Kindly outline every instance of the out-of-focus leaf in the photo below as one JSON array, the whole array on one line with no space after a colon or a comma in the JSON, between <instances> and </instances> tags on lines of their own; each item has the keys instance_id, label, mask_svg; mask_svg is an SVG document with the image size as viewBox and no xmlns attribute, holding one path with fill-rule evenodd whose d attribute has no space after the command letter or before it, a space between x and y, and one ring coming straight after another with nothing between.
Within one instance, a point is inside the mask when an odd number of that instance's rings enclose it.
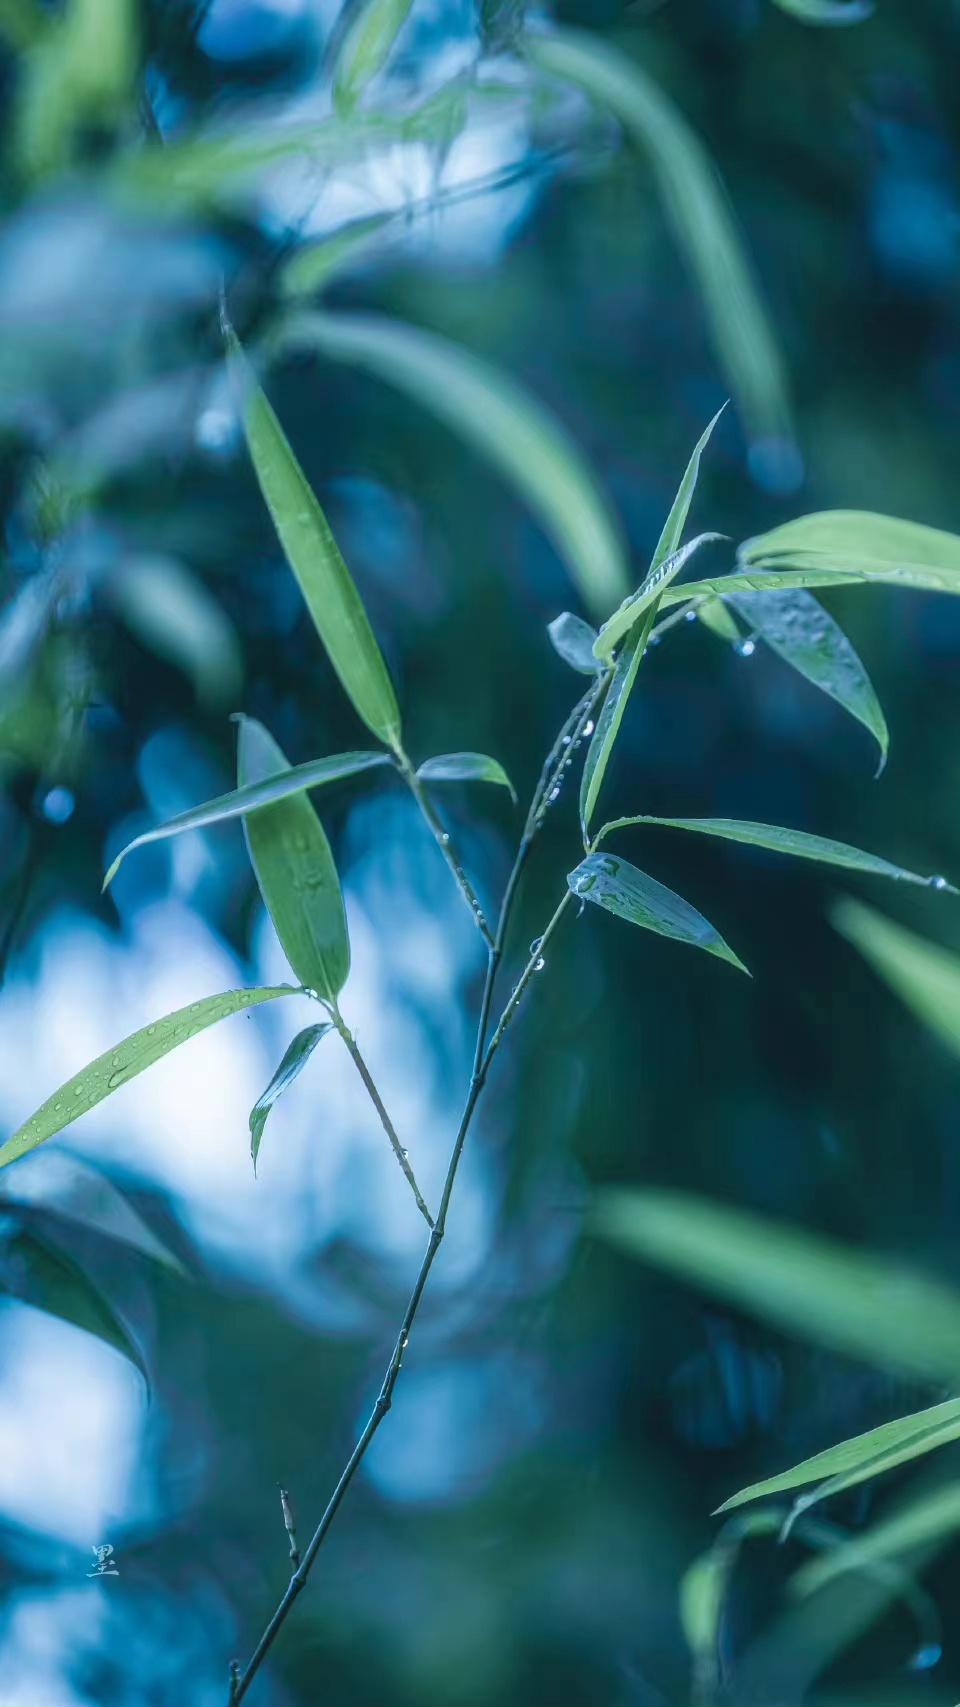
<instances>
[{"instance_id":1,"label":"out-of-focus leaf","mask_svg":"<svg viewBox=\"0 0 960 1707\"><path fill-rule=\"evenodd\" d=\"M666 937L701 948L746 972L746 968L713 927L697 910L679 896L627 862L608 854L590 853L568 877L568 886L574 894L628 921Z\"/></svg>"},{"instance_id":2,"label":"out-of-focus leaf","mask_svg":"<svg viewBox=\"0 0 960 1707\"><path fill-rule=\"evenodd\" d=\"M495 759L483 754L470 752L460 752L431 758L418 767L417 774L422 780L429 782L456 781L481 781L506 786L515 804L517 799L516 792L503 766Z\"/></svg>"},{"instance_id":3,"label":"out-of-focus leaf","mask_svg":"<svg viewBox=\"0 0 960 1707\"><path fill-rule=\"evenodd\" d=\"M573 440L541 403L519 387L516 381L461 347L433 333L379 316L348 314L329 315L311 314L291 319L283 333L282 346L308 344L330 357L362 368L407 392L487 458L534 510L569 569L587 605L601 613L622 596L629 583L624 549L617 521Z\"/></svg>"},{"instance_id":4,"label":"out-of-focus leaf","mask_svg":"<svg viewBox=\"0 0 960 1707\"><path fill-rule=\"evenodd\" d=\"M280 274L280 289L287 298L299 298L321 291L330 280L367 248L394 216L388 213L377 213L351 222L327 236L298 246Z\"/></svg>"},{"instance_id":5,"label":"out-of-focus leaf","mask_svg":"<svg viewBox=\"0 0 960 1707\"><path fill-rule=\"evenodd\" d=\"M731 594L730 602L739 615L782 659L861 722L876 737L881 753L880 768L886 763L889 739L886 721L869 676L848 637L810 592L790 589L780 593Z\"/></svg>"},{"instance_id":6,"label":"out-of-focus leaf","mask_svg":"<svg viewBox=\"0 0 960 1707\"><path fill-rule=\"evenodd\" d=\"M868 1569L928 1543L943 1541L960 1528L960 1483L934 1487L911 1499L900 1510L827 1553L808 1561L795 1572L789 1581L788 1590L793 1598L806 1598L848 1571Z\"/></svg>"},{"instance_id":7,"label":"out-of-focus leaf","mask_svg":"<svg viewBox=\"0 0 960 1707\"><path fill-rule=\"evenodd\" d=\"M71 1124L82 1114L184 1042L216 1022L258 1004L300 992L291 986L245 988L198 1000L135 1032L100 1056L64 1084L0 1147L0 1167L6 1166Z\"/></svg>"},{"instance_id":8,"label":"out-of-focus leaf","mask_svg":"<svg viewBox=\"0 0 960 1707\"><path fill-rule=\"evenodd\" d=\"M784 567L797 556L805 563L810 554L825 557L824 568L830 559L847 560L942 571L947 579L942 590L960 590L960 536L923 524L868 511L838 510L813 513L793 520L742 543L737 555L746 566L761 563L772 567L771 559L784 559ZM934 587L939 584L933 579L925 584Z\"/></svg>"},{"instance_id":9,"label":"out-of-focus leaf","mask_svg":"<svg viewBox=\"0 0 960 1707\"><path fill-rule=\"evenodd\" d=\"M311 761L288 768L262 780L231 791L187 810L133 839L123 847L111 864L103 880L104 890L111 883L123 860L135 849L189 830L194 830L231 820L313 788L335 782L390 762L388 754L377 752L351 752Z\"/></svg>"},{"instance_id":10,"label":"out-of-focus leaf","mask_svg":"<svg viewBox=\"0 0 960 1707\"><path fill-rule=\"evenodd\" d=\"M587 753L581 777L579 811L584 843L588 840L589 826L624 713L646 646L657 608L656 603L649 608L645 621L639 624L628 634L619 654L611 683L599 715Z\"/></svg>"},{"instance_id":11,"label":"out-of-focus leaf","mask_svg":"<svg viewBox=\"0 0 960 1707\"><path fill-rule=\"evenodd\" d=\"M0 1190L0 1209L11 1203L34 1220L40 1218L49 1225L72 1225L133 1249L179 1274L184 1274L183 1265L166 1244L156 1235L125 1194L105 1175L81 1159L53 1149L34 1159L29 1169L19 1169L4 1175Z\"/></svg>"},{"instance_id":12,"label":"out-of-focus leaf","mask_svg":"<svg viewBox=\"0 0 960 1707\"><path fill-rule=\"evenodd\" d=\"M334 100L338 110L345 114L349 113L368 84L384 66L398 34L411 10L412 0L361 0L349 25L336 60L333 83Z\"/></svg>"},{"instance_id":13,"label":"out-of-focus leaf","mask_svg":"<svg viewBox=\"0 0 960 1707\"><path fill-rule=\"evenodd\" d=\"M398 752L400 743L400 717L393 686L361 601L322 510L299 465L276 416L252 372L234 332L227 330L228 349L243 395L243 418L248 445L261 490L287 557L324 646L344 688L362 720L386 744Z\"/></svg>"},{"instance_id":14,"label":"out-of-focus leaf","mask_svg":"<svg viewBox=\"0 0 960 1707\"><path fill-rule=\"evenodd\" d=\"M851 942L922 1023L929 1027L955 1054L960 1055L960 956L900 926L874 910L850 899L844 899L832 910L831 921L836 929Z\"/></svg>"},{"instance_id":15,"label":"out-of-focus leaf","mask_svg":"<svg viewBox=\"0 0 960 1707\"><path fill-rule=\"evenodd\" d=\"M823 27L842 27L859 23L870 17L874 11L873 0L774 0L781 10L804 23Z\"/></svg>"},{"instance_id":16,"label":"out-of-focus leaf","mask_svg":"<svg viewBox=\"0 0 960 1707\"><path fill-rule=\"evenodd\" d=\"M239 639L233 623L196 575L176 560L156 558L126 559L108 584L111 599L129 629L157 656L179 668L192 682L200 702L213 707L235 703L243 678L243 661Z\"/></svg>"},{"instance_id":17,"label":"out-of-focus leaf","mask_svg":"<svg viewBox=\"0 0 960 1707\"><path fill-rule=\"evenodd\" d=\"M685 1638L696 1666L698 1680L713 1686L715 1681L716 1659L721 1617L730 1579L742 1544L752 1535L776 1533L781 1519L773 1513L761 1511L747 1514L726 1527L714 1545L693 1560L681 1579L678 1596L680 1617Z\"/></svg>"},{"instance_id":18,"label":"out-of-focus leaf","mask_svg":"<svg viewBox=\"0 0 960 1707\"><path fill-rule=\"evenodd\" d=\"M127 1358L147 1382L147 1371L141 1354L130 1334L106 1297L81 1268L62 1252L53 1248L35 1234L13 1226L5 1235L0 1229L0 1290L44 1312L94 1335Z\"/></svg>"},{"instance_id":19,"label":"out-of-focus leaf","mask_svg":"<svg viewBox=\"0 0 960 1707\"><path fill-rule=\"evenodd\" d=\"M705 600L696 607L696 614L700 622L719 638L732 644L736 644L740 637L740 630L734 618L721 599L714 598Z\"/></svg>"},{"instance_id":20,"label":"out-of-focus leaf","mask_svg":"<svg viewBox=\"0 0 960 1707\"><path fill-rule=\"evenodd\" d=\"M723 189L708 153L672 102L636 62L592 33L564 29L526 38L525 53L546 72L580 86L596 103L614 113L652 166L664 208L700 290L717 353L752 437L781 449L792 442L786 380L776 341L756 287Z\"/></svg>"},{"instance_id":21,"label":"out-of-focus leaf","mask_svg":"<svg viewBox=\"0 0 960 1707\"><path fill-rule=\"evenodd\" d=\"M255 1174L264 1127L271 1109L282 1094L299 1075L316 1046L324 1035L334 1028L327 1022L309 1026L296 1035L287 1048L275 1073L250 1112L249 1123L251 1142L251 1156Z\"/></svg>"},{"instance_id":22,"label":"out-of-focus leaf","mask_svg":"<svg viewBox=\"0 0 960 1707\"><path fill-rule=\"evenodd\" d=\"M619 1247L667 1270L785 1331L877 1365L929 1379L954 1381L960 1371L960 1298L950 1288L888 1260L809 1233L803 1229L694 1196L664 1191L606 1190L599 1195L593 1218L595 1231Z\"/></svg>"},{"instance_id":23,"label":"out-of-focus leaf","mask_svg":"<svg viewBox=\"0 0 960 1707\"><path fill-rule=\"evenodd\" d=\"M310 801L302 791L244 817L245 839L260 891L287 958L300 982L333 1006L350 969L350 946L338 875L326 835ZM238 720L238 781L241 788L262 781L288 767L285 755L262 724L245 716Z\"/></svg>"},{"instance_id":24,"label":"out-of-focus leaf","mask_svg":"<svg viewBox=\"0 0 960 1707\"><path fill-rule=\"evenodd\" d=\"M633 628L653 602L658 602L691 558L703 545L721 539L720 535L708 532L700 535L680 547L651 570L638 590L624 601L601 628L594 645L594 652L599 660L607 660L622 637ZM685 598L689 596L687 588L683 588L676 597ZM667 603L676 602L668 598Z\"/></svg>"},{"instance_id":25,"label":"out-of-focus leaf","mask_svg":"<svg viewBox=\"0 0 960 1707\"><path fill-rule=\"evenodd\" d=\"M570 667L582 674L595 675L601 667L593 651L597 636L596 631L582 619L572 613L564 611L548 625L548 633L555 651Z\"/></svg>"},{"instance_id":26,"label":"out-of-focus leaf","mask_svg":"<svg viewBox=\"0 0 960 1707\"><path fill-rule=\"evenodd\" d=\"M929 877L918 875L888 861L832 839L784 827L738 820L672 818L638 815L618 819L605 824L595 839L595 846L616 830L639 825L659 826L696 832L777 852L956 894L960 891L940 876Z\"/></svg>"},{"instance_id":27,"label":"out-of-focus leaf","mask_svg":"<svg viewBox=\"0 0 960 1707\"><path fill-rule=\"evenodd\" d=\"M133 0L68 0L59 14L50 20L24 62L24 80L18 94L17 152L30 172L44 172L63 165L76 130L90 124L106 125L118 119L131 97L138 59L137 8Z\"/></svg>"},{"instance_id":28,"label":"out-of-focus leaf","mask_svg":"<svg viewBox=\"0 0 960 1707\"><path fill-rule=\"evenodd\" d=\"M0 37L12 48L22 51L38 41L49 22L36 0L0 0Z\"/></svg>"}]
</instances>

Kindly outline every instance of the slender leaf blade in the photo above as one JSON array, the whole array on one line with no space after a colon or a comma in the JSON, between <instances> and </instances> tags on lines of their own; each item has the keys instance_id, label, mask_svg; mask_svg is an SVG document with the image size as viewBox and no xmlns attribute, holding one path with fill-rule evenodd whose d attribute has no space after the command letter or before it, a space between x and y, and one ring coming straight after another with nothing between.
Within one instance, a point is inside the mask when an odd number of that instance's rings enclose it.
<instances>
[{"instance_id":1,"label":"slender leaf blade","mask_svg":"<svg viewBox=\"0 0 960 1707\"><path fill-rule=\"evenodd\" d=\"M421 780L429 782L458 781L481 781L502 786L508 790L515 804L518 797L509 776L499 761L485 754L472 752L460 752L437 756L427 760L418 767L417 774Z\"/></svg>"},{"instance_id":2,"label":"slender leaf blade","mask_svg":"<svg viewBox=\"0 0 960 1707\"><path fill-rule=\"evenodd\" d=\"M601 628L594 646L595 655L601 660L607 660L620 640L638 621L654 601L658 602L695 553L705 544L718 540L723 536L715 533L703 533L677 549L651 569L638 590L625 600ZM684 588L678 596L684 598L690 597L688 589Z\"/></svg>"},{"instance_id":3,"label":"slender leaf blade","mask_svg":"<svg viewBox=\"0 0 960 1707\"><path fill-rule=\"evenodd\" d=\"M960 957L955 953L908 930L873 909L846 897L831 911L831 924L852 944L914 1014L955 1054L960 1056Z\"/></svg>"},{"instance_id":4,"label":"slender leaf blade","mask_svg":"<svg viewBox=\"0 0 960 1707\"><path fill-rule=\"evenodd\" d=\"M62 1224L65 1229L76 1228L134 1251L183 1276L183 1266L166 1243L159 1238L127 1196L107 1175L79 1158L53 1148L34 1158L29 1169L19 1169L3 1176L0 1186L0 1211L9 1203L42 1234L43 1226Z\"/></svg>"},{"instance_id":5,"label":"slender leaf blade","mask_svg":"<svg viewBox=\"0 0 960 1707\"><path fill-rule=\"evenodd\" d=\"M383 67L412 6L412 0L363 0L349 26L336 61L333 84L334 99L337 110L346 115L350 112L367 86Z\"/></svg>"},{"instance_id":6,"label":"slender leaf blade","mask_svg":"<svg viewBox=\"0 0 960 1707\"><path fill-rule=\"evenodd\" d=\"M724 601L718 598L705 600L696 606L696 614L700 622L719 638L731 644L736 644L740 638L740 630L733 616Z\"/></svg>"},{"instance_id":7,"label":"slender leaf blade","mask_svg":"<svg viewBox=\"0 0 960 1707\"><path fill-rule=\"evenodd\" d=\"M780 10L806 24L823 27L847 27L864 21L873 15L874 9L873 0L774 0Z\"/></svg>"},{"instance_id":8,"label":"slender leaf blade","mask_svg":"<svg viewBox=\"0 0 960 1707\"><path fill-rule=\"evenodd\" d=\"M650 565L650 573L656 571L665 560L679 549L698 479L702 455L725 408L725 403L715 414L700 437L690 458L664 526Z\"/></svg>"},{"instance_id":9,"label":"slender leaf blade","mask_svg":"<svg viewBox=\"0 0 960 1707\"><path fill-rule=\"evenodd\" d=\"M609 761L658 607L654 603L649 609L645 621L636 625L626 638L619 654L612 679L593 732L581 776L579 810L584 843L588 840L589 827Z\"/></svg>"},{"instance_id":10,"label":"slender leaf blade","mask_svg":"<svg viewBox=\"0 0 960 1707\"><path fill-rule=\"evenodd\" d=\"M745 972L746 968L710 923L684 899L625 861L607 854L591 853L568 875L567 882L572 893L628 921L663 936L700 948Z\"/></svg>"},{"instance_id":11,"label":"slender leaf blade","mask_svg":"<svg viewBox=\"0 0 960 1707\"><path fill-rule=\"evenodd\" d=\"M932 1542L940 1543L960 1527L960 1484L939 1485L911 1499L898 1511L870 1526L867 1530L819 1557L809 1560L794 1573L787 1585L791 1598L806 1598L851 1570L869 1569Z\"/></svg>"},{"instance_id":12,"label":"slender leaf blade","mask_svg":"<svg viewBox=\"0 0 960 1707\"><path fill-rule=\"evenodd\" d=\"M602 667L594 654L593 648L598 637L596 631L585 621L571 612L565 611L548 624L548 634L554 649L563 661L579 673L592 676Z\"/></svg>"},{"instance_id":13,"label":"slender leaf blade","mask_svg":"<svg viewBox=\"0 0 960 1707\"><path fill-rule=\"evenodd\" d=\"M269 1113L278 1099L301 1073L317 1044L333 1028L331 1023L325 1022L306 1027L293 1038L266 1088L252 1108L249 1118L251 1145L251 1157L255 1174L264 1129Z\"/></svg>"},{"instance_id":14,"label":"slender leaf blade","mask_svg":"<svg viewBox=\"0 0 960 1707\"><path fill-rule=\"evenodd\" d=\"M792 520L742 543L737 555L747 566L776 557L792 558L796 554L814 553L894 565L903 564L945 571L951 578L960 575L960 536L923 524L874 512L854 510L837 510L812 513Z\"/></svg>"},{"instance_id":15,"label":"slender leaf blade","mask_svg":"<svg viewBox=\"0 0 960 1707\"><path fill-rule=\"evenodd\" d=\"M0 1240L0 1290L99 1339L125 1357L149 1385L145 1361L135 1341L111 1303L99 1287L70 1257L33 1232L17 1228Z\"/></svg>"}]
</instances>

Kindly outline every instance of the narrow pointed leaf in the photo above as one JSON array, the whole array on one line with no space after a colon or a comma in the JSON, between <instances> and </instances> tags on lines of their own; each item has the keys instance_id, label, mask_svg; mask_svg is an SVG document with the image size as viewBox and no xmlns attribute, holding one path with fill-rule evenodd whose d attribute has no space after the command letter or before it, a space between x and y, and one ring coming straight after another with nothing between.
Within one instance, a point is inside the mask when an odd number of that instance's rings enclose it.
<instances>
[{"instance_id":1,"label":"narrow pointed leaf","mask_svg":"<svg viewBox=\"0 0 960 1707\"><path fill-rule=\"evenodd\" d=\"M584 675L594 675L602 667L592 650L598 637L596 631L585 621L572 613L564 611L548 625L548 634L555 651L571 668Z\"/></svg>"},{"instance_id":2,"label":"narrow pointed leaf","mask_svg":"<svg viewBox=\"0 0 960 1707\"><path fill-rule=\"evenodd\" d=\"M288 1046L274 1075L251 1111L249 1118L251 1142L251 1157L255 1173L265 1123L272 1108L281 1095L300 1074L316 1046L324 1035L334 1028L328 1022L309 1026L296 1035Z\"/></svg>"},{"instance_id":3,"label":"narrow pointed leaf","mask_svg":"<svg viewBox=\"0 0 960 1707\"><path fill-rule=\"evenodd\" d=\"M77 1228L124 1246L182 1275L185 1271L178 1258L154 1232L125 1193L120 1190L110 1178L86 1162L54 1148L35 1158L30 1167L4 1174L0 1186L0 1214L9 1203L42 1233L43 1225Z\"/></svg>"},{"instance_id":4,"label":"narrow pointed leaf","mask_svg":"<svg viewBox=\"0 0 960 1707\"><path fill-rule=\"evenodd\" d=\"M286 298L302 298L321 292L328 283L367 251L396 216L389 213L378 213L356 219L320 239L297 246L280 274L280 288Z\"/></svg>"},{"instance_id":5,"label":"narrow pointed leaf","mask_svg":"<svg viewBox=\"0 0 960 1707\"><path fill-rule=\"evenodd\" d=\"M285 769L261 781L231 791L187 810L131 840L112 861L103 881L103 889L108 887L124 859L135 849L189 830L199 829L240 817L295 794L342 779L390 762L388 754L369 752L350 752L308 762Z\"/></svg>"},{"instance_id":6,"label":"narrow pointed leaf","mask_svg":"<svg viewBox=\"0 0 960 1707\"><path fill-rule=\"evenodd\" d=\"M350 947L340 885L329 842L310 800L301 791L244 817L244 836L260 891L285 953L299 981L333 1004L350 973ZM253 718L238 719L238 784L247 787L288 768L285 755L262 724Z\"/></svg>"},{"instance_id":7,"label":"narrow pointed leaf","mask_svg":"<svg viewBox=\"0 0 960 1707\"><path fill-rule=\"evenodd\" d=\"M804 1229L691 1195L666 1191L607 1190L600 1195L592 1221L597 1232L616 1245L784 1331L873 1364L928 1379L954 1381L960 1373L960 1297L951 1288L884 1258L808 1233Z\"/></svg>"},{"instance_id":8,"label":"narrow pointed leaf","mask_svg":"<svg viewBox=\"0 0 960 1707\"><path fill-rule=\"evenodd\" d=\"M334 669L361 719L386 745L398 749L401 724L394 689L362 603L325 516L296 459L273 410L255 378L234 332L227 330L228 354L243 398L243 418L248 447L262 493L286 556Z\"/></svg>"},{"instance_id":9,"label":"narrow pointed leaf","mask_svg":"<svg viewBox=\"0 0 960 1707\"><path fill-rule=\"evenodd\" d=\"M82 1114L194 1035L230 1015L280 997L300 993L291 985L234 990L198 1000L133 1033L117 1045L100 1056L64 1084L0 1147L0 1167L6 1166L71 1124Z\"/></svg>"},{"instance_id":10,"label":"narrow pointed leaf","mask_svg":"<svg viewBox=\"0 0 960 1707\"><path fill-rule=\"evenodd\" d=\"M711 419L698 441L690 458L664 526L650 565L650 573L656 571L665 560L676 552L680 545L698 479L702 455L725 408L725 403Z\"/></svg>"},{"instance_id":11,"label":"narrow pointed leaf","mask_svg":"<svg viewBox=\"0 0 960 1707\"><path fill-rule=\"evenodd\" d=\"M731 595L730 602L741 617L785 662L844 708L873 734L880 748L882 770L888 753L889 735L884 715L869 677L855 649L838 624L807 590L789 590L779 593L750 593Z\"/></svg>"},{"instance_id":12,"label":"narrow pointed leaf","mask_svg":"<svg viewBox=\"0 0 960 1707\"><path fill-rule=\"evenodd\" d=\"M384 317L347 313L303 315L291 321L283 331L283 347L308 345L331 359L354 365L401 389L434 414L492 464L534 512L566 564L586 603L600 615L624 594L630 583L619 523L573 439L550 412L512 378L460 346L436 334Z\"/></svg>"},{"instance_id":13,"label":"narrow pointed leaf","mask_svg":"<svg viewBox=\"0 0 960 1707\"><path fill-rule=\"evenodd\" d=\"M741 631L736 621L724 601L718 598L708 599L696 606L696 614L700 622L719 638L734 645L740 638Z\"/></svg>"},{"instance_id":14,"label":"narrow pointed leaf","mask_svg":"<svg viewBox=\"0 0 960 1707\"><path fill-rule=\"evenodd\" d=\"M715 533L703 533L677 549L651 569L638 590L626 600L601 628L594 646L595 655L601 660L607 660L619 642L636 624L654 601L658 602L695 553L705 544L719 540L722 536ZM665 603L670 603L690 596L688 589L684 587Z\"/></svg>"},{"instance_id":15,"label":"narrow pointed leaf","mask_svg":"<svg viewBox=\"0 0 960 1707\"><path fill-rule=\"evenodd\" d=\"M627 862L607 854L591 853L567 878L569 888L576 895L630 922L661 935L705 950L743 971L747 970L711 924L693 907L679 896Z\"/></svg>"},{"instance_id":16,"label":"narrow pointed leaf","mask_svg":"<svg viewBox=\"0 0 960 1707\"><path fill-rule=\"evenodd\" d=\"M423 780L429 782L456 781L481 781L506 786L515 804L517 799L516 792L503 766L495 759L481 753L462 752L432 757L418 767L417 775Z\"/></svg>"},{"instance_id":17,"label":"narrow pointed leaf","mask_svg":"<svg viewBox=\"0 0 960 1707\"><path fill-rule=\"evenodd\" d=\"M788 1591L792 1598L806 1598L848 1571L869 1569L930 1543L941 1543L960 1528L960 1483L935 1486L910 1500L902 1509L872 1525L865 1531L827 1553L806 1562L789 1580Z\"/></svg>"},{"instance_id":18,"label":"narrow pointed leaf","mask_svg":"<svg viewBox=\"0 0 960 1707\"><path fill-rule=\"evenodd\" d=\"M581 777L579 808L583 839L587 842L590 823L609 761L658 607L654 603L649 609L645 620L639 623L627 636L619 654L611 683L599 715L587 753Z\"/></svg>"},{"instance_id":19,"label":"narrow pointed leaf","mask_svg":"<svg viewBox=\"0 0 960 1707\"><path fill-rule=\"evenodd\" d=\"M603 826L596 838L597 845L615 830L640 825L660 826L699 833L798 857L956 894L960 892L940 876L921 876L884 859L864 852L842 842L797 830L747 821L705 818L701 819L671 818L640 815L615 820Z\"/></svg>"},{"instance_id":20,"label":"narrow pointed leaf","mask_svg":"<svg viewBox=\"0 0 960 1707\"><path fill-rule=\"evenodd\" d=\"M348 114L368 84L384 66L397 36L411 9L412 0L361 0L344 38L335 66L333 88L335 105L340 112Z\"/></svg>"},{"instance_id":21,"label":"narrow pointed leaf","mask_svg":"<svg viewBox=\"0 0 960 1707\"><path fill-rule=\"evenodd\" d=\"M103 1292L73 1260L34 1233L19 1229L0 1239L0 1291L96 1337L123 1355L147 1382L148 1378L144 1360L133 1338Z\"/></svg>"},{"instance_id":22,"label":"narrow pointed leaf","mask_svg":"<svg viewBox=\"0 0 960 1707\"><path fill-rule=\"evenodd\" d=\"M676 107L636 61L592 32L555 28L548 34L528 35L524 45L526 55L546 72L581 87L601 107L613 113L652 167L664 210L700 291L716 352L753 438L783 449L791 444L790 415L783 364L738 231L710 156Z\"/></svg>"},{"instance_id":23,"label":"narrow pointed leaf","mask_svg":"<svg viewBox=\"0 0 960 1707\"><path fill-rule=\"evenodd\" d=\"M851 899L844 899L830 913L833 925L860 953L921 1022L930 1028L950 1050L960 1056L960 955L907 930L878 912Z\"/></svg>"},{"instance_id":24,"label":"narrow pointed leaf","mask_svg":"<svg viewBox=\"0 0 960 1707\"><path fill-rule=\"evenodd\" d=\"M795 553L821 552L844 557L868 558L885 563L906 563L960 574L960 536L928 525L869 511L835 510L814 513L800 517L744 542L737 555L747 564L777 556L791 556Z\"/></svg>"},{"instance_id":25,"label":"narrow pointed leaf","mask_svg":"<svg viewBox=\"0 0 960 1707\"><path fill-rule=\"evenodd\" d=\"M864 21L872 15L874 10L873 0L775 0L775 4L784 12L806 24L825 27L845 27Z\"/></svg>"}]
</instances>

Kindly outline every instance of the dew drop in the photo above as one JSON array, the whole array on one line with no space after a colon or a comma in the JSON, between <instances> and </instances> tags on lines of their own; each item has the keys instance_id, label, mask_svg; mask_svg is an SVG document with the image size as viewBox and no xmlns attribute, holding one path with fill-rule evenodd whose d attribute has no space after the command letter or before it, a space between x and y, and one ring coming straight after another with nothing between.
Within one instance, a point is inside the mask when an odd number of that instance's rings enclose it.
<instances>
[{"instance_id":1,"label":"dew drop","mask_svg":"<svg viewBox=\"0 0 960 1707\"><path fill-rule=\"evenodd\" d=\"M559 786L554 785L548 796L549 801L552 802L558 798L560 791Z\"/></svg>"},{"instance_id":2,"label":"dew drop","mask_svg":"<svg viewBox=\"0 0 960 1707\"><path fill-rule=\"evenodd\" d=\"M747 658L751 657L755 653L756 647L756 642L752 639L748 638L734 642L734 650L740 657Z\"/></svg>"},{"instance_id":3,"label":"dew drop","mask_svg":"<svg viewBox=\"0 0 960 1707\"><path fill-rule=\"evenodd\" d=\"M443 846L448 846L450 841L449 833L443 831L440 835L440 841Z\"/></svg>"},{"instance_id":4,"label":"dew drop","mask_svg":"<svg viewBox=\"0 0 960 1707\"><path fill-rule=\"evenodd\" d=\"M595 726L593 719L589 719L584 725L582 733L584 737L588 737L593 734Z\"/></svg>"},{"instance_id":5,"label":"dew drop","mask_svg":"<svg viewBox=\"0 0 960 1707\"><path fill-rule=\"evenodd\" d=\"M932 1642L923 1645L915 1651L908 1662L908 1669L912 1671L923 1671L930 1670L938 1664L942 1656L942 1646L938 1643Z\"/></svg>"},{"instance_id":6,"label":"dew drop","mask_svg":"<svg viewBox=\"0 0 960 1707\"><path fill-rule=\"evenodd\" d=\"M943 891L949 888L948 880L941 875L935 875L928 880L930 887L938 891Z\"/></svg>"},{"instance_id":7,"label":"dew drop","mask_svg":"<svg viewBox=\"0 0 960 1707\"><path fill-rule=\"evenodd\" d=\"M404 1160L408 1159L409 1153L408 1148L401 1147L400 1155Z\"/></svg>"},{"instance_id":8,"label":"dew drop","mask_svg":"<svg viewBox=\"0 0 960 1707\"><path fill-rule=\"evenodd\" d=\"M537 973L543 970L546 964L545 959L542 955L537 958L532 970Z\"/></svg>"},{"instance_id":9,"label":"dew drop","mask_svg":"<svg viewBox=\"0 0 960 1707\"><path fill-rule=\"evenodd\" d=\"M542 938L538 936L529 944L529 953L531 957L537 954L541 946Z\"/></svg>"},{"instance_id":10,"label":"dew drop","mask_svg":"<svg viewBox=\"0 0 960 1707\"><path fill-rule=\"evenodd\" d=\"M684 614L685 616L684 620L689 623L697 620L697 614L695 610L691 610Z\"/></svg>"}]
</instances>

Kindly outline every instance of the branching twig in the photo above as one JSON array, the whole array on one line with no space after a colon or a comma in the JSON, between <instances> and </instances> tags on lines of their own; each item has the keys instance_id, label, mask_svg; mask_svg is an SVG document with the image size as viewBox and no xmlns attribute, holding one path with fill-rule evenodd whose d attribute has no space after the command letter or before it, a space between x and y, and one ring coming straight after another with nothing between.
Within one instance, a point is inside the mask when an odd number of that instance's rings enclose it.
<instances>
[{"instance_id":1,"label":"branching twig","mask_svg":"<svg viewBox=\"0 0 960 1707\"><path fill-rule=\"evenodd\" d=\"M421 1193L408 1157L408 1152L401 1144L391 1120L354 1038L338 1010L331 1007L330 1011L336 1028L348 1050L373 1104L399 1164L410 1187L419 1210L430 1228L434 1228L434 1220Z\"/></svg>"},{"instance_id":2,"label":"branching twig","mask_svg":"<svg viewBox=\"0 0 960 1707\"><path fill-rule=\"evenodd\" d=\"M398 767L414 798L474 918L475 922L489 949L493 947L494 938L473 888L451 845L450 835L444 828L417 773L406 754L401 751L397 756Z\"/></svg>"}]
</instances>

